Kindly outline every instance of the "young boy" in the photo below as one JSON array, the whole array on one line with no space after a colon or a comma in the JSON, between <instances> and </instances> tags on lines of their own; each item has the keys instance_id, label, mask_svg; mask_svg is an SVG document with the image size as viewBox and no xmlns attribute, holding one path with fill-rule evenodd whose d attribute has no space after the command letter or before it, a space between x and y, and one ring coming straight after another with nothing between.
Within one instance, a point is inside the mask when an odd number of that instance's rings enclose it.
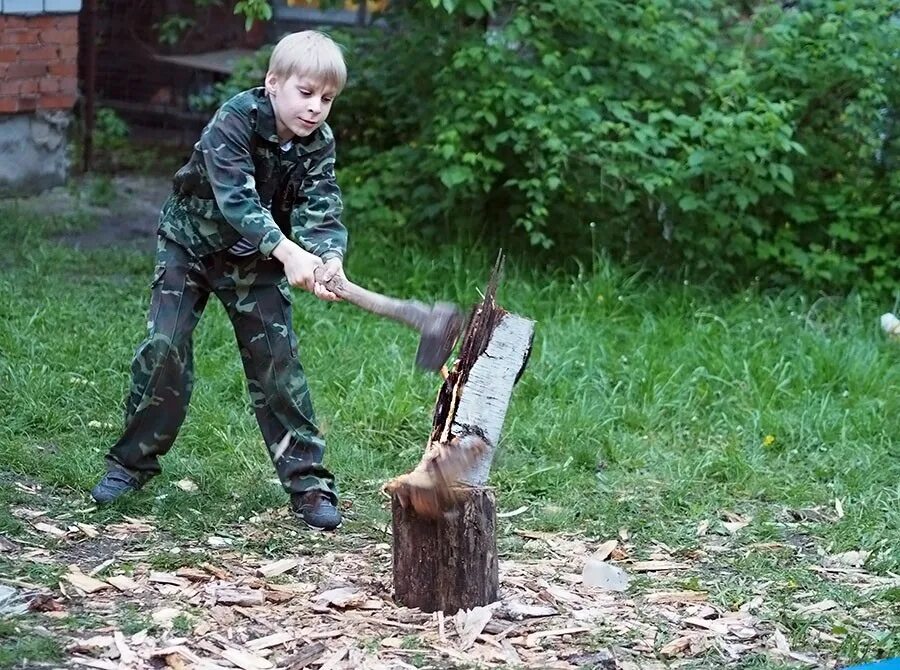
<instances>
[{"instance_id":1,"label":"young boy","mask_svg":"<svg viewBox=\"0 0 900 670\"><path fill-rule=\"evenodd\" d=\"M348 235L340 220L343 202L334 176L335 140L326 120L334 100L346 83L346 67L339 47L321 32L305 31L284 36L272 53L264 87L244 91L226 102L205 127L188 163L175 174L173 191L162 207L148 321L149 335L139 347L132 362L132 387L126 403L125 431L106 456L108 472L91 492L96 502L108 502L139 488L160 471L158 458L169 451L185 417L193 383L192 333L212 292L222 301L233 325L258 423L280 479L290 496L293 512L313 528L332 530L341 523L333 477L323 466L324 439L317 427L292 325L290 286L302 288L325 300L339 299L323 286L335 275L343 276L342 262Z\"/></svg>"}]
</instances>

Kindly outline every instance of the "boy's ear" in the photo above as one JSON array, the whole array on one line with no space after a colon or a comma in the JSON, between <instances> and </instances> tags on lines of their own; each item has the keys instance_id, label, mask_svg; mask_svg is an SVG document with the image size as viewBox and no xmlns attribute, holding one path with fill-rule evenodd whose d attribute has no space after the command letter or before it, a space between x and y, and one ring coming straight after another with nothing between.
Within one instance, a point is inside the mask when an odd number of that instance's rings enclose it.
<instances>
[{"instance_id":1,"label":"boy's ear","mask_svg":"<svg viewBox=\"0 0 900 670\"><path fill-rule=\"evenodd\" d=\"M270 71L266 73L265 82L266 92L273 95L276 91L278 83L278 77L274 72Z\"/></svg>"}]
</instances>

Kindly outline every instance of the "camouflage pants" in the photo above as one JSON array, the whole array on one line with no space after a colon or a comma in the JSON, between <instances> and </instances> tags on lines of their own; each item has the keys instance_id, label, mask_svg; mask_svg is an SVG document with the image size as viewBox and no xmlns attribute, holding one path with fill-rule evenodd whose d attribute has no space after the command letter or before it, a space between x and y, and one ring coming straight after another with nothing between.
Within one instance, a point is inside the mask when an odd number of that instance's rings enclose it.
<instances>
[{"instance_id":1,"label":"camouflage pants","mask_svg":"<svg viewBox=\"0 0 900 670\"><path fill-rule=\"evenodd\" d=\"M282 484L289 493L321 488L337 498L332 475L321 465L325 443L316 425L307 382L297 352L297 341L291 321L291 293L279 261L256 254L241 258L221 251L198 259L174 242L159 237L148 319L148 335L137 350L132 363L132 386L126 403L125 432L107 455L109 464L121 466L142 482L160 472L159 457L169 451L184 420L193 385L192 334L212 292L221 300L233 324L256 418Z\"/></svg>"}]
</instances>

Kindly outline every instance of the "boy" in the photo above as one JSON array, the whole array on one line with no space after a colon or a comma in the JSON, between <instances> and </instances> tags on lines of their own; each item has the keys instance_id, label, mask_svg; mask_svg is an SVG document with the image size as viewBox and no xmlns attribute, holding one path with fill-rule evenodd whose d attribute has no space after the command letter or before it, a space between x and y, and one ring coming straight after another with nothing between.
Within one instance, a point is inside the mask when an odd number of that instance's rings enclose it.
<instances>
[{"instance_id":1,"label":"boy","mask_svg":"<svg viewBox=\"0 0 900 670\"><path fill-rule=\"evenodd\" d=\"M348 236L341 222L341 195L334 176L335 141L326 121L334 99L346 83L346 67L339 47L328 37L313 30L284 36L273 51L263 87L242 92L225 103L205 127L188 163L175 174L173 191L162 207L148 321L148 338L139 346L132 363L132 387L126 403L125 431L106 457L108 472L91 492L96 502L108 502L139 488L160 471L158 458L169 450L185 417L193 382L192 333L212 292L222 301L234 327L257 421L294 513L314 529L333 530L341 523L333 477L322 465L324 441L317 426L292 327L290 285L312 292L322 300L338 300L323 284L340 274Z\"/></svg>"}]
</instances>

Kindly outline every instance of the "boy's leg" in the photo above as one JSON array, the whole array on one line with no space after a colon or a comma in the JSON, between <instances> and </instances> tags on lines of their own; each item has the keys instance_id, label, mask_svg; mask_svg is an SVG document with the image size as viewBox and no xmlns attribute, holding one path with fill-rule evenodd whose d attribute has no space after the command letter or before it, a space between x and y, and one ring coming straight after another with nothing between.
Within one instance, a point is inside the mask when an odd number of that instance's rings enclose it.
<instances>
[{"instance_id":1,"label":"boy's leg","mask_svg":"<svg viewBox=\"0 0 900 670\"><path fill-rule=\"evenodd\" d=\"M322 465L325 443L317 426L306 378L297 353L297 341L291 323L291 294L281 265L277 260L255 255L246 258L223 255L221 272L211 272L210 280L217 295L222 301L233 324L248 383L251 400L258 423L279 477L286 491L293 494L314 490L325 492L335 504L337 496L333 475Z\"/></svg>"},{"instance_id":2,"label":"boy's leg","mask_svg":"<svg viewBox=\"0 0 900 670\"><path fill-rule=\"evenodd\" d=\"M160 471L158 458L170 449L185 417L193 385L192 334L208 300L209 290L202 265L178 245L163 238L159 238L148 320L148 335L138 348L132 362L132 386L126 402L125 431L106 457L110 467L121 467L141 485Z\"/></svg>"}]
</instances>

